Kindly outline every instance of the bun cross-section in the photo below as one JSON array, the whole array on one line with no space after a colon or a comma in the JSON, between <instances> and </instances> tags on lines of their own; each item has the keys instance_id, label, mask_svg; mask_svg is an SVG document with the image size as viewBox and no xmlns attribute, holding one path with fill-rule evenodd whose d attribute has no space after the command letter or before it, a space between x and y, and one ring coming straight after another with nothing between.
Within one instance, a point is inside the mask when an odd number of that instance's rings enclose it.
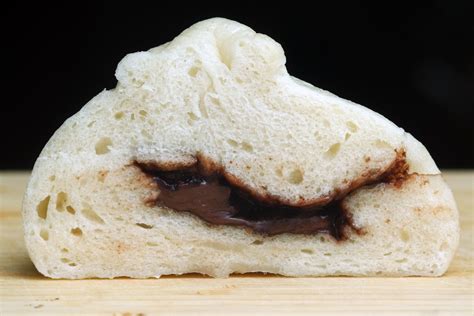
<instances>
[{"instance_id":1,"label":"bun cross-section","mask_svg":"<svg viewBox=\"0 0 474 316\"><path fill-rule=\"evenodd\" d=\"M286 70L284 50L274 40L234 21L216 18L197 23L169 42L150 50L127 55L119 64L115 73L118 83L114 89L102 91L57 130L38 157L25 196L23 207L25 238L31 259L41 273L51 278L110 278L123 276L143 278L196 272L224 278L232 273L261 272L293 276L351 275L356 276L440 276L448 267L459 241L458 212L452 195L426 148L412 136L379 114L290 76Z\"/></svg>"}]
</instances>

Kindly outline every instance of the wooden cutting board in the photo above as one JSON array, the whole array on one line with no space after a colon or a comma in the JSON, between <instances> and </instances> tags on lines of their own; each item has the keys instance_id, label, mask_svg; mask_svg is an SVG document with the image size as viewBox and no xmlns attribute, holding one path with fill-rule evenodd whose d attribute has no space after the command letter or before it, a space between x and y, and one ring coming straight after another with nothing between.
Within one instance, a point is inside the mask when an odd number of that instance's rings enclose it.
<instances>
[{"instance_id":1,"label":"wooden cutting board","mask_svg":"<svg viewBox=\"0 0 474 316\"><path fill-rule=\"evenodd\" d=\"M317 313L377 315L381 314L440 315L473 315L473 281L474 171L450 171L443 174L453 190L460 210L462 233L460 246L447 274L439 278L354 278L342 277L320 278L290 278L257 274L233 276L227 279L214 279L197 275L174 276L157 279L135 280L126 278L110 280L52 280L44 277L37 272L29 259L24 245L20 211L22 197L28 176L28 172L0 172L0 314L5 315L18 315L31 313L56 314L132 315L177 314L249 314L313 314Z\"/></svg>"}]
</instances>

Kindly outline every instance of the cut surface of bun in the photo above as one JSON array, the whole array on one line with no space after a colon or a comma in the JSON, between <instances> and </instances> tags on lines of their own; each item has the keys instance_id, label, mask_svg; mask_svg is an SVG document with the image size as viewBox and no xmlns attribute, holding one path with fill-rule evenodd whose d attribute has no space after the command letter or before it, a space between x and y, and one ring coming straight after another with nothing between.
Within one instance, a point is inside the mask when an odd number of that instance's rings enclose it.
<instances>
[{"instance_id":1,"label":"cut surface of bun","mask_svg":"<svg viewBox=\"0 0 474 316\"><path fill-rule=\"evenodd\" d=\"M196 272L224 278L232 273L262 272L293 276L362 275L377 276L438 276L446 272L459 240L458 212L452 195L426 148L412 136L379 114L288 75L283 48L268 36L256 33L245 25L221 18L215 18L197 23L170 42L147 51L126 55L116 69L117 88L102 91L59 128L38 157L25 195L23 210L26 243L31 259L42 274L54 278L110 278L124 276L139 278ZM327 232L267 234L244 226L214 224L188 211L179 211L159 203L160 193L164 190L143 166L154 166L162 173L198 166L202 182L212 175L233 186L237 193L263 204L270 215L273 207L282 206L287 214L293 210L323 207L336 202L343 210L347 223L340 238Z\"/></svg>"}]
</instances>

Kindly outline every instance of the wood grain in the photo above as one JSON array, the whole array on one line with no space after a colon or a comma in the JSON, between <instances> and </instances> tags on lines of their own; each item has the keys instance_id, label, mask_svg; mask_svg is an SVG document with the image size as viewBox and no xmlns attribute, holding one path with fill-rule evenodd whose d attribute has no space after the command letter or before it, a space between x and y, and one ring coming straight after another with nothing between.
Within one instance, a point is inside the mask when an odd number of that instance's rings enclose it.
<instances>
[{"instance_id":1,"label":"wood grain","mask_svg":"<svg viewBox=\"0 0 474 316\"><path fill-rule=\"evenodd\" d=\"M247 275L237 275L227 279L214 279L196 275L140 280L127 279L101 280L53 280L45 278L37 272L28 257L23 240L20 209L22 197L28 176L27 172L0 172L0 311L1 315L42 314L48 315L61 314L125 315L186 314L278 314L313 314L317 312L334 314L363 315L398 314L421 315L473 315L473 285L474 171L450 171L443 174L454 192L460 211L462 232L461 243L456 256L447 274L439 278L288 278L255 274Z\"/></svg>"}]
</instances>

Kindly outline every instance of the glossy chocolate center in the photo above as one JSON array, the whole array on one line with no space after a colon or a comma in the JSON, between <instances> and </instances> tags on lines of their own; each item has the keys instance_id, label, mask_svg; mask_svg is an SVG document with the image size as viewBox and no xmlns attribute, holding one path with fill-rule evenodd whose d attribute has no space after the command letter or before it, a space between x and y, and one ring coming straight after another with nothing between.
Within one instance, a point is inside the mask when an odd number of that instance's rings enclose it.
<instances>
[{"instance_id":1,"label":"glossy chocolate center","mask_svg":"<svg viewBox=\"0 0 474 316\"><path fill-rule=\"evenodd\" d=\"M284 233L303 234L328 233L339 240L343 238L343 228L349 222L346 213L341 206L340 200L325 205L297 207L284 205L273 202L263 202L254 198L248 193L236 186L231 184L219 173L204 174L197 165L179 170L169 171L164 171L157 167L150 164L136 162L135 164L145 173L153 178L160 190L158 197L153 203L178 211L183 211L191 213L209 223L217 225L231 225L248 227L255 232L270 236Z\"/></svg>"}]
</instances>

